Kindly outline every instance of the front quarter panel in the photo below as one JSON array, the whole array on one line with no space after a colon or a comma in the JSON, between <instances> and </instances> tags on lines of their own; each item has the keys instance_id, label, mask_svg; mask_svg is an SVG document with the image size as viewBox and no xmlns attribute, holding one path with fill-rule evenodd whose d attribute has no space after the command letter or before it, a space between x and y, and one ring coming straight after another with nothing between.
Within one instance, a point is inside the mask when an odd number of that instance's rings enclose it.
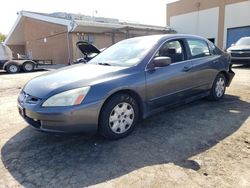
<instances>
[{"instance_id":1,"label":"front quarter panel","mask_svg":"<svg viewBox=\"0 0 250 188\"><path fill-rule=\"evenodd\" d=\"M84 103L91 103L102 99L103 103L113 94L120 91L125 90L130 90L138 94L142 100L145 100L145 77L144 72L138 70L132 73L124 72L123 76L115 77L107 79L103 79L103 82L100 82L92 85L91 88L84 101Z\"/></svg>"}]
</instances>

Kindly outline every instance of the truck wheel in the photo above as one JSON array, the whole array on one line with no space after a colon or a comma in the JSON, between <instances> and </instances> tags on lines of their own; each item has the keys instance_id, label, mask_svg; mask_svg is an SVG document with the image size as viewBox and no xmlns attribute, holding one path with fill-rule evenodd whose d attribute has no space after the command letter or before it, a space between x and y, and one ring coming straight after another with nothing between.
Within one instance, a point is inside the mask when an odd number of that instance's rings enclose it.
<instances>
[{"instance_id":1,"label":"truck wheel","mask_svg":"<svg viewBox=\"0 0 250 188\"><path fill-rule=\"evenodd\" d=\"M27 72L31 72L34 71L34 67L35 67L34 63L30 62L25 62L22 66L23 71Z\"/></svg>"},{"instance_id":2,"label":"truck wheel","mask_svg":"<svg viewBox=\"0 0 250 188\"><path fill-rule=\"evenodd\" d=\"M20 71L20 67L16 64L15 63L11 63L6 66L6 71L11 74L18 73Z\"/></svg>"}]
</instances>

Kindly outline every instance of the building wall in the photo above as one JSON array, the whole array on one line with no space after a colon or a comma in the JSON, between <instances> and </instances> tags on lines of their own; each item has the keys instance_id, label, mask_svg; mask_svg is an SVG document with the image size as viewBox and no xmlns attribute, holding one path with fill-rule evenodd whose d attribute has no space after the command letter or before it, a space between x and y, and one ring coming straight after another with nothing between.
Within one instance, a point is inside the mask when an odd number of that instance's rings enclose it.
<instances>
[{"instance_id":1,"label":"building wall","mask_svg":"<svg viewBox=\"0 0 250 188\"><path fill-rule=\"evenodd\" d=\"M106 48L112 45L112 39L111 34L95 34L94 36L95 40L94 44L97 48L101 49L102 48Z\"/></svg>"},{"instance_id":2,"label":"building wall","mask_svg":"<svg viewBox=\"0 0 250 188\"><path fill-rule=\"evenodd\" d=\"M112 35L109 33L98 34L96 33L85 33L82 35L89 35L93 36L94 40L93 46L94 45L99 49L106 48L112 45ZM82 53L80 51L76 46L76 43L80 40L81 40L82 33L70 33L71 43L70 47L71 45L72 60L75 60L81 57L82 57ZM126 37L126 35L124 34L116 33L114 37L114 42L116 43L120 41L125 39Z\"/></svg>"},{"instance_id":3,"label":"building wall","mask_svg":"<svg viewBox=\"0 0 250 188\"><path fill-rule=\"evenodd\" d=\"M125 34L117 33L115 35L115 43L116 43L122 40L126 39L126 35ZM132 36L131 35L131 37L132 37Z\"/></svg>"},{"instance_id":4,"label":"building wall","mask_svg":"<svg viewBox=\"0 0 250 188\"><path fill-rule=\"evenodd\" d=\"M112 40L112 34L110 33L79 33L81 32L75 33L70 33L70 39L71 45L70 43L71 57L71 62L83 56L79 49L76 47L76 43L80 40L84 40L84 35L91 35L94 39L93 45L95 45L98 49L107 48L113 44L113 42L116 43L127 38L135 37L144 35L163 34L163 32L157 31L131 31L128 36L126 33L122 33L118 31L114 35Z\"/></svg>"},{"instance_id":5,"label":"building wall","mask_svg":"<svg viewBox=\"0 0 250 188\"><path fill-rule=\"evenodd\" d=\"M217 6L216 8L212 8L200 11L190 12L192 13L183 14L178 16L174 16L170 18L170 23L173 28L180 32L184 34L189 34L200 35L206 38L215 38L215 43L217 43L217 41L218 35L217 37L218 29L218 21L219 9Z\"/></svg>"},{"instance_id":6,"label":"building wall","mask_svg":"<svg viewBox=\"0 0 250 188\"><path fill-rule=\"evenodd\" d=\"M78 58L83 56L82 54L76 46L76 41L83 40L85 35L91 35L93 40L93 44L99 49L108 47L115 43L125 39L129 37L133 37L137 36L155 34L160 34L165 33L160 31L140 30L131 31L131 33L127 34L126 31L116 31L115 36L111 33L84 33L86 32L78 33L68 33L67 27L60 25L26 17L24 17L22 21L22 28L20 29L23 33L23 37L24 45L10 45L10 48L13 50L14 54L20 53L25 55L33 59L49 60L53 60L53 64L66 64L71 63Z\"/></svg>"},{"instance_id":7,"label":"building wall","mask_svg":"<svg viewBox=\"0 0 250 188\"><path fill-rule=\"evenodd\" d=\"M94 39L94 43L92 44L96 46L96 47L101 49L102 48L110 46L112 42L111 43L111 38L110 36L106 36L103 34L84 33L83 33L71 33L70 35L72 39L71 41L72 43L72 59L73 61L83 56L80 50L76 47L76 43L79 41L84 40L84 35L86 36L91 35Z\"/></svg>"},{"instance_id":8,"label":"building wall","mask_svg":"<svg viewBox=\"0 0 250 188\"><path fill-rule=\"evenodd\" d=\"M126 33L123 33L118 31L116 32L115 32L113 37L112 38L112 33L90 33L82 32L71 33L69 34L70 38L70 42L71 42L70 46L71 56L71 62L83 56L83 55L80 50L76 47L76 43L80 40L84 40L84 36L86 35L86 36L90 35L94 39L93 43L98 49L107 48L113 44L125 39L128 38L145 35L162 34L165 32L157 31L131 31L128 36Z\"/></svg>"},{"instance_id":9,"label":"building wall","mask_svg":"<svg viewBox=\"0 0 250 188\"><path fill-rule=\"evenodd\" d=\"M67 28L64 26L59 25L33 19L29 18L25 18L24 26L25 42L26 40L25 49L26 55L33 58L34 59L44 59L53 60L53 63L58 64L67 64L69 60L68 58L69 52L68 54Z\"/></svg>"},{"instance_id":10,"label":"building wall","mask_svg":"<svg viewBox=\"0 0 250 188\"><path fill-rule=\"evenodd\" d=\"M228 26L228 21L232 18L226 18L228 14L226 12L230 6L234 9L237 5L235 4L242 3L250 3L246 0L186 0L182 0L173 3L167 4L167 24L176 29L178 33L186 33L197 34L203 36L207 38L215 38L215 42L219 47L224 48L226 39L225 32ZM237 25L238 20L250 19L244 17L244 13L241 12L250 12L248 8L238 9L238 13L231 14L231 17L238 16L241 18L234 19L230 22L235 22L231 26Z\"/></svg>"},{"instance_id":11,"label":"building wall","mask_svg":"<svg viewBox=\"0 0 250 188\"><path fill-rule=\"evenodd\" d=\"M70 33L70 36L69 34L71 41L70 39L71 43L70 45L71 47L70 46L71 52L71 62L72 62L77 59L81 57L82 57L82 55L80 51L76 46L77 41L79 40L77 34L75 33Z\"/></svg>"},{"instance_id":12,"label":"building wall","mask_svg":"<svg viewBox=\"0 0 250 188\"><path fill-rule=\"evenodd\" d=\"M227 29L232 28L240 27L245 26L250 26L250 1L245 1L247 2L242 2L234 4L226 5L225 10L225 20L224 35L223 45L226 46L227 36Z\"/></svg>"}]
</instances>

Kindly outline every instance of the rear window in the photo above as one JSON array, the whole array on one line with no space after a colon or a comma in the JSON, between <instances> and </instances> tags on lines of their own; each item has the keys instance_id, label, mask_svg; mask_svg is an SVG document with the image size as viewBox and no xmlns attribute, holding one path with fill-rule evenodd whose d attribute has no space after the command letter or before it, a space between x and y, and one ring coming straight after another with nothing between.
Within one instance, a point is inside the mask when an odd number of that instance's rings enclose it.
<instances>
[{"instance_id":1,"label":"rear window","mask_svg":"<svg viewBox=\"0 0 250 188\"><path fill-rule=\"evenodd\" d=\"M188 46L189 46L192 58L192 59L196 58L200 58L212 55L210 53L210 52L207 42L202 40L194 39L187 39Z\"/></svg>"}]
</instances>

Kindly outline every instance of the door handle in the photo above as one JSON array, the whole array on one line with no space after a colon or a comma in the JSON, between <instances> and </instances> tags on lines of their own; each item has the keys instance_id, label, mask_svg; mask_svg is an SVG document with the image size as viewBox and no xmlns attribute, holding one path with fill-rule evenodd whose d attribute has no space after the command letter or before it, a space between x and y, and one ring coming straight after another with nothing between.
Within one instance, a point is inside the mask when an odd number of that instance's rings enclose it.
<instances>
[{"instance_id":1,"label":"door handle","mask_svg":"<svg viewBox=\"0 0 250 188\"><path fill-rule=\"evenodd\" d=\"M183 67L183 71L187 72L188 71L194 66L191 65L186 65Z\"/></svg>"},{"instance_id":2,"label":"door handle","mask_svg":"<svg viewBox=\"0 0 250 188\"><path fill-rule=\"evenodd\" d=\"M220 61L218 60L214 60L213 63L218 63Z\"/></svg>"}]
</instances>

